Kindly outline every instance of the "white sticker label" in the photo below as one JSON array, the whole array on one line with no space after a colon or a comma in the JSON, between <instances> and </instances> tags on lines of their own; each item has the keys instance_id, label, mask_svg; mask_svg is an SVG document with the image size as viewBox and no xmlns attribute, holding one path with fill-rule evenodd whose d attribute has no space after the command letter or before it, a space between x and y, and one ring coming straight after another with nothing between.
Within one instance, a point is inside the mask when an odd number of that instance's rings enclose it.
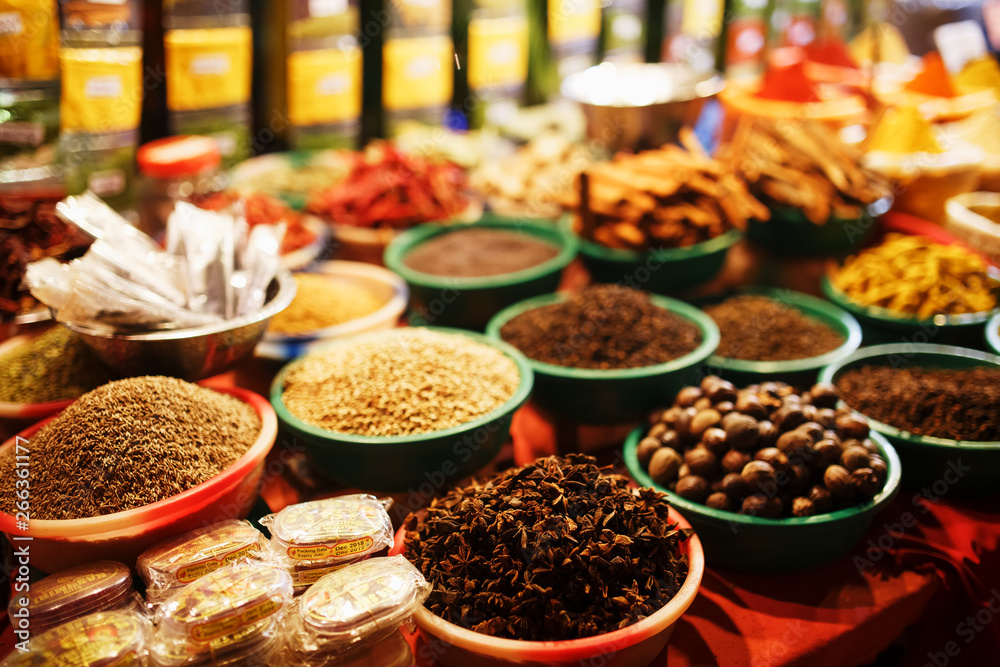
<instances>
[{"instance_id":1,"label":"white sticker label","mask_svg":"<svg viewBox=\"0 0 1000 667\"><path fill-rule=\"evenodd\" d=\"M193 75L205 76L208 75L224 75L229 73L231 69L231 63L228 55L219 53L221 54L208 54L197 57L191 61L190 70Z\"/></svg>"},{"instance_id":2,"label":"white sticker label","mask_svg":"<svg viewBox=\"0 0 1000 667\"><path fill-rule=\"evenodd\" d=\"M407 78L416 79L423 78L431 74L434 70L438 69L438 62L436 58L432 56L419 56L412 59L405 67L405 73Z\"/></svg>"},{"instance_id":3,"label":"white sticker label","mask_svg":"<svg viewBox=\"0 0 1000 667\"><path fill-rule=\"evenodd\" d=\"M119 169L92 172L88 178L88 188L95 194L102 197L112 196L120 194L124 191L126 182L125 173Z\"/></svg>"},{"instance_id":4,"label":"white sticker label","mask_svg":"<svg viewBox=\"0 0 1000 667\"><path fill-rule=\"evenodd\" d=\"M335 95L340 94L346 91L349 85L349 77L345 74L341 73L337 73L322 78L317 82L316 91L318 95Z\"/></svg>"},{"instance_id":5,"label":"white sticker label","mask_svg":"<svg viewBox=\"0 0 1000 667\"><path fill-rule=\"evenodd\" d=\"M19 35L23 33L23 24L21 14L17 12L0 13L0 35Z\"/></svg>"},{"instance_id":6,"label":"white sticker label","mask_svg":"<svg viewBox=\"0 0 1000 667\"><path fill-rule=\"evenodd\" d=\"M320 18L343 14L348 10L348 0L309 0L309 16L315 18Z\"/></svg>"},{"instance_id":7,"label":"white sticker label","mask_svg":"<svg viewBox=\"0 0 1000 667\"><path fill-rule=\"evenodd\" d=\"M105 76L95 76L88 79L85 86L85 95L89 98L111 98L120 97L123 93L123 82L121 76L111 75Z\"/></svg>"}]
</instances>

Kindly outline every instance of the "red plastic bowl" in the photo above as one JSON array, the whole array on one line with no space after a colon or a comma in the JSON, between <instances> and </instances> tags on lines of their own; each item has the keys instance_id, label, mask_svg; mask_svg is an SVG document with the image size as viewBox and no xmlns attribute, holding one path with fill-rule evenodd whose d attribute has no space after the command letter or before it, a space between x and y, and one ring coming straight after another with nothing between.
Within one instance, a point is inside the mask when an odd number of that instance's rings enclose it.
<instances>
[{"instance_id":1,"label":"red plastic bowl","mask_svg":"<svg viewBox=\"0 0 1000 667\"><path fill-rule=\"evenodd\" d=\"M211 479L169 498L136 509L86 519L68 520L37 520L29 518L29 527L25 532L16 528L14 516L0 512L0 530L15 547L29 546L29 564L49 574L76 565L103 559L116 560L133 566L138 555L153 544L188 530L231 518L245 518L257 497L258 486L264 471L265 459L276 439L277 421L273 409L263 397L244 389L211 387L216 391L232 395L253 407L262 420L261 432L249 450L231 466ZM52 416L21 432L17 437L28 440L29 457L31 436L56 416ZM15 446L16 436L0 446L1 453ZM32 537L32 541L18 541L23 536Z\"/></svg>"},{"instance_id":2,"label":"red plastic bowl","mask_svg":"<svg viewBox=\"0 0 1000 667\"><path fill-rule=\"evenodd\" d=\"M694 534L681 544L681 551L689 558L689 572L680 590L664 607L645 619L619 630L583 639L543 642L502 639L472 631L447 622L421 606L413 615L421 636L438 661L446 667L505 667L511 665L526 667L578 667L596 659L605 667L646 667L661 653L671 637L677 621L695 599L704 573L704 554L699 538ZM399 529L390 556L405 552L405 529ZM682 528L691 528L690 524L671 507L668 516Z\"/></svg>"}]
</instances>

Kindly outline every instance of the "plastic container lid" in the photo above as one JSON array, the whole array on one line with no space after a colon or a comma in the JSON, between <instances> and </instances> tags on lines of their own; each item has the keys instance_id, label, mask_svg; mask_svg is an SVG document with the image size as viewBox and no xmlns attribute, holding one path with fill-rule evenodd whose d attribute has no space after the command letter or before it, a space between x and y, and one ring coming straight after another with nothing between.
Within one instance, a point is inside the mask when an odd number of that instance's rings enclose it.
<instances>
[{"instance_id":1,"label":"plastic container lid","mask_svg":"<svg viewBox=\"0 0 1000 667\"><path fill-rule=\"evenodd\" d=\"M143 644L149 631L148 621L138 615L124 610L91 614L38 635L31 639L28 653L15 652L4 665L22 667L38 665L85 665L92 667L145 665Z\"/></svg>"},{"instance_id":2,"label":"plastic container lid","mask_svg":"<svg viewBox=\"0 0 1000 667\"><path fill-rule=\"evenodd\" d=\"M141 173L147 176L164 179L195 175L219 169L221 165L222 156L217 143L212 138L201 136L185 135L159 139L146 143L137 150L136 160Z\"/></svg>"},{"instance_id":3,"label":"plastic container lid","mask_svg":"<svg viewBox=\"0 0 1000 667\"><path fill-rule=\"evenodd\" d=\"M27 605L31 619L36 628L51 627L97 612L120 606L132 590L132 579L130 570L125 564L114 561L99 561L71 568L45 578L32 585ZM25 597L21 595L14 595L7 610L13 615L16 609L20 608Z\"/></svg>"},{"instance_id":4,"label":"plastic container lid","mask_svg":"<svg viewBox=\"0 0 1000 667\"><path fill-rule=\"evenodd\" d=\"M171 590L189 584L202 577L244 559L254 559L267 549L267 541L263 534L246 521L229 520L193 530L155 545L139 556L136 569L147 585L147 597L152 600L169 594Z\"/></svg>"}]
</instances>

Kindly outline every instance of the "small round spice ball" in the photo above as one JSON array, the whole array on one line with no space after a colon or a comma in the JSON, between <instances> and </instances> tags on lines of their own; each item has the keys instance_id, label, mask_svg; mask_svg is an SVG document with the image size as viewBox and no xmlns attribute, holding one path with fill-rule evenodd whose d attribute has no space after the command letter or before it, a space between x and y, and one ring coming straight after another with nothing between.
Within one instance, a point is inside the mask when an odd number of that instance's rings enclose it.
<instances>
[{"instance_id":1,"label":"small round spice ball","mask_svg":"<svg viewBox=\"0 0 1000 667\"><path fill-rule=\"evenodd\" d=\"M678 417L674 429L682 441L697 440L692 436L691 427L694 417L700 412L693 407L689 407L684 409Z\"/></svg>"},{"instance_id":2,"label":"small round spice ball","mask_svg":"<svg viewBox=\"0 0 1000 667\"><path fill-rule=\"evenodd\" d=\"M836 428L844 437L861 440L868 437L870 429L868 424L864 419L852 414L841 416L836 419Z\"/></svg>"},{"instance_id":3,"label":"small round spice ball","mask_svg":"<svg viewBox=\"0 0 1000 667\"><path fill-rule=\"evenodd\" d=\"M729 446L740 451L748 451L754 448L758 443L760 435L760 426L754 418L746 415L738 415L725 421L724 430L726 434L726 441Z\"/></svg>"},{"instance_id":4,"label":"small round spice ball","mask_svg":"<svg viewBox=\"0 0 1000 667\"><path fill-rule=\"evenodd\" d=\"M683 461L681 455L673 449L666 447L660 447L651 457L649 462L648 469L651 478L658 484L665 485L673 481L677 478L680 467Z\"/></svg>"},{"instance_id":5,"label":"small round spice ball","mask_svg":"<svg viewBox=\"0 0 1000 667\"><path fill-rule=\"evenodd\" d=\"M884 483L887 477L888 468L886 462L880 457L871 454L869 467L876 475L881 483Z\"/></svg>"},{"instance_id":6,"label":"small round spice ball","mask_svg":"<svg viewBox=\"0 0 1000 667\"><path fill-rule=\"evenodd\" d=\"M700 442L714 454L719 457L724 456L728 449L726 441L727 435L723 429L717 427L713 427L706 430L703 434Z\"/></svg>"},{"instance_id":7,"label":"small round spice ball","mask_svg":"<svg viewBox=\"0 0 1000 667\"><path fill-rule=\"evenodd\" d=\"M732 412L735 410L735 404L731 401L721 401L715 404L714 403L714 408L723 415L723 416Z\"/></svg>"},{"instance_id":8,"label":"small round spice ball","mask_svg":"<svg viewBox=\"0 0 1000 667\"><path fill-rule=\"evenodd\" d=\"M713 407L712 401L706 396L703 396L697 400L692 407L699 411L703 411Z\"/></svg>"},{"instance_id":9,"label":"small round spice ball","mask_svg":"<svg viewBox=\"0 0 1000 667\"><path fill-rule=\"evenodd\" d=\"M878 454L879 452L878 448L874 441L870 438L866 438L861 441L861 446L865 448L870 454Z\"/></svg>"},{"instance_id":10,"label":"small round spice ball","mask_svg":"<svg viewBox=\"0 0 1000 667\"><path fill-rule=\"evenodd\" d=\"M824 471L830 465L839 461L841 453L841 449L839 445L831 440L824 439L814 445L814 456L810 462L812 466L815 470Z\"/></svg>"},{"instance_id":11,"label":"small round spice ball","mask_svg":"<svg viewBox=\"0 0 1000 667\"><path fill-rule=\"evenodd\" d=\"M739 513L751 516L757 516L762 514L767 511L767 497L759 493L748 496L744 499Z\"/></svg>"},{"instance_id":12,"label":"small round spice ball","mask_svg":"<svg viewBox=\"0 0 1000 667\"><path fill-rule=\"evenodd\" d=\"M714 376L708 376L702 383L702 389L707 397L714 403L725 402L736 402L738 395L735 386L730 382Z\"/></svg>"},{"instance_id":13,"label":"small round spice ball","mask_svg":"<svg viewBox=\"0 0 1000 667\"><path fill-rule=\"evenodd\" d=\"M824 431L823 435L823 439L832 441L838 445L838 446L843 445L843 440L839 434L836 430L831 428Z\"/></svg>"},{"instance_id":14,"label":"small round spice ball","mask_svg":"<svg viewBox=\"0 0 1000 667\"><path fill-rule=\"evenodd\" d=\"M722 492L717 492L711 494L707 499L705 504L709 507L720 510L729 511L733 511L735 507L735 504L731 498L726 494Z\"/></svg>"},{"instance_id":15,"label":"small round spice ball","mask_svg":"<svg viewBox=\"0 0 1000 667\"><path fill-rule=\"evenodd\" d=\"M809 498L803 497L795 497L792 502L792 514L796 517L804 517L816 515L817 511L815 505Z\"/></svg>"},{"instance_id":16,"label":"small round spice ball","mask_svg":"<svg viewBox=\"0 0 1000 667\"><path fill-rule=\"evenodd\" d=\"M698 446L685 453L684 457L684 461L688 466L692 475L698 476L708 479L715 477L719 471L719 462L717 457L704 446Z\"/></svg>"},{"instance_id":17,"label":"small round spice ball","mask_svg":"<svg viewBox=\"0 0 1000 667\"><path fill-rule=\"evenodd\" d=\"M710 493L710 486L705 478L691 474L678 480L676 488L676 493L682 497L693 502L704 503Z\"/></svg>"},{"instance_id":18,"label":"small round spice ball","mask_svg":"<svg viewBox=\"0 0 1000 667\"><path fill-rule=\"evenodd\" d=\"M788 471L788 488L790 492L795 493L801 492L809 487L812 480L812 476L808 467L800 462L789 466Z\"/></svg>"},{"instance_id":19,"label":"small round spice ball","mask_svg":"<svg viewBox=\"0 0 1000 667\"><path fill-rule=\"evenodd\" d=\"M825 472L823 478L824 484L831 493L836 497L845 500L851 500L855 495L856 491L851 473L844 467L837 465L831 465Z\"/></svg>"},{"instance_id":20,"label":"small round spice ball","mask_svg":"<svg viewBox=\"0 0 1000 667\"><path fill-rule=\"evenodd\" d=\"M768 464L776 471L786 470L789 464L789 460L786 455L776 448L765 448L758 451L754 456L754 460L758 461L762 461Z\"/></svg>"},{"instance_id":21,"label":"small round spice ball","mask_svg":"<svg viewBox=\"0 0 1000 667\"><path fill-rule=\"evenodd\" d=\"M810 436L797 430L794 430L783 433L777 440L776 447L788 457L807 457L811 456L813 448L813 441Z\"/></svg>"},{"instance_id":22,"label":"small round spice ball","mask_svg":"<svg viewBox=\"0 0 1000 667\"><path fill-rule=\"evenodd\" d=\"M853 471L862 468L868 468L870 464L869 454L863 447L857 446L852 446L845 449L841 455L840 460L840 464L849 471Z\"/></svg>"},{"instance_id":23,"label":"small round spice ball","mask_svg":"<svg viewBox=\"0 0 1000 667\"><path fill-rule=\"evenodd\" d=\"M637 459L642 466L648 469L650 460L655 452L659 450L663 445L657 438L647 436L640 441L636 450Z\"/></svg>"},{"instance_id":24,"label":"small round spice ball","mask_svg":"<svg viewBox=\"0 0 1000 667\"><path fill-rule=\"evenodd\" d=\"M756 490L777 484L776 483L776 470L769 464L762 461L752 461L744 467L741 475L751 490Z\"/></svg>"},{"instance_id":25,"label":"small round spice ball","mask_svg":"<svg viewBox=\"0 0 1000 667\"><path fill-rule=\"evenodd\" d=\"M827 512L833 508L834 499L833 496L825 486L814 485L807 496L811 500L817 513L823 513Z\"/></svg>"},{"instance_id":26,"label":"small round spice ball","mask_svg":"<svg viewBox=\"0 0 1000 667\"><path fill-rule=\"evenodd\" d=\"M752 461L751 457L748 453L735 450L730 450L723 458L721 464L723 471L727 473L740 473L748 462Z\"/></svg>"},{"instance_id":27,"label":"small round spice ball","mask_svg":"<svg viewBox=\"0 0 1000 667\"><path fill-rule=\"evenodd\" d=\"M683 408L675 405L664 411L661 416L660 421L670 428L674 428L677 420L683 411Z\"/></svg>"},{"instance_id":28,"label":"small round spice ball","mask_svg":"<svg viewBox=\"0 0 1000 667\"><path fill-rule=\"evenodd\" d=\"M882 484L874 471L869 468L858 468L852 472L853 483L858 495L861 499L870 499L874 497L881 488Z\"/></svg>"},{"instance_id":29,"label":"small round spice ball","mask_svg":"<svg viewBox=\"0 0 1000 667\"><path fill-rule=\"evenodd\" d=\"M836 419L836 412L832 409L827 408L817 409L815 421L823 426L824 429L830 429L835 427Z\"/></svg>"},{"instance_id":30,"label":"small round spice ball","mask_svg":"<svg viewBox=\"0 0 1000 667\"><path fill-rule=\"evenodd\" d=\"M671 448L679 452L683 451L683 443L675 430L668 430L659 438L663 446Z\"/></svg>"},{"instance_id":31,"label":"small round spice ball","mask_svg":"<svg viewBox=\"0 0 1000 667\"><path fill-rule=\"evenodd\" d=\"M679 391L676 397L675 402L676 405L682 408L687 408L693 406L696 401L703 396L702 390L698 387L688 386L690 387L685 387Z\"/></svg>"},{"instance_id":32,"label":"small round spice ball","mask_svg":"<svg viewBox=\"0 0 1000 667\"><path fill-rule=\"evenodd\" d=\"M764 419L767 415L767 410L761 401L755 394L745 391L739 393L735 405L735 410L743 414L751 417L757 420Z\"/></svg>"},{"instance_id":33,"label":"small round spice ball","mask_svg":"<svg viewBox=\"0 0 1000 667\"><path fill-rule=\"evenodd\" d=\"M700 439L705 431L709 428L716 426L721 420L721 414L715 410L711 408L698 412L692 419L689 428L689 434L694 439Z\"/></svg>"},{"instance_id":34,"label":"small round spice ball","mask_svg":"<svg viewBox=\"0 0 1000 667\"><path fill-rule=\"evenodd\" d=\"M808 421L796 427L795 432L805 433L814 443L822 438L824 430L822 425L815 421Z\"/></svg>"},{"instance_id":35,"label":"small round spice ball","mask_svg":"<svg viewBox=\"0 0 1000 667\"><path fill-rule=\"evenodd\" d=\"M830 383L817 383L811 387L809 391L810 397L810 402L818 408L835 408L839 397L838 391L834 385Z\"/></svg>"},{"instance_id":36,"label":"small round spice ball","mask_svg":"<svg viewBox=\"0 0 1000 667\"><path fill-rule=\"evenodd\" d=\"M771 420L776 425L780 432L789 431L806 422L806 417L801 408L793 404L794 405L787 405L775 411L771 416Z\"/></svg>"},{"instance_id":37,"label":"small round spice ball","mask_svg":"<svg viewBox=\"0 0 1000 667\"><path fill-rule=\"evenodd\" d=\"M774 445L780 432L771 420L763 420L758 423L758 429L759 437L757 446L762 447L766 447Z\"/></svg>"},{"instance_id":38,"label":"small round spice ball","mask_svg":"<svg viewBox=\"0 0 1000 667\"><path fill-rule=\"evenodd\" d=\"M659 438L668 431L668 427L662 423L655 423L649 430L646 437L653 438Z\"/></svg>"},{"instance_id":39,"label":"small round spice ball","mask_svg":"<svg viewBox=\"0 0 1000 667\"><path fill-rule=\"evenodd\" d=\"M721 487L722 491L734 499L738 500L746 496L749 492L749 488L746 482L739 473L729 473L723 478Z\"/></svg>"}]
</instances>

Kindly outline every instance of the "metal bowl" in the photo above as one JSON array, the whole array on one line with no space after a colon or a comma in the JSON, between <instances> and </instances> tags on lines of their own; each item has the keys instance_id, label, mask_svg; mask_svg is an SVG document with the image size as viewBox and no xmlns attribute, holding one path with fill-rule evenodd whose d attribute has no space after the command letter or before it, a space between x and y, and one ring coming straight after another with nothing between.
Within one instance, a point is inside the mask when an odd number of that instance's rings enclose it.
<instances>
[{"instance_id":1,"label":"metal bowl","mask_svg":"<svg viewBox=\"0 0 1000 667\"><path fill-rule=\"evenodd\" d=\"M610 151L657 147L675 140L681 127L695 123L706 100L718 94L724 87L723 79L712 72L702 73L680 64L620 64L604 63L566 77L560 90L563 96L578 103L586 116L588 139L601 143Z\"/></svg>"},{"instance_id":2,"label":"metal bowl","mask_svg":"<svg viewBox=\"0 0 1000 667\"><path fill-rule=\"evenodd\" d=\"M195 381L223 372L252 351L263 336L270 319L289 305L296 293L296 285L291 273L282 270L269 285L268 299L262 309L254 315L198 327L140 333L118 333L105 329L97 329L79 325L67 324L69 328L81 335L84 341L107 366L127 376L150 375L165 375Z\"/></svg>"}]
</instances>

